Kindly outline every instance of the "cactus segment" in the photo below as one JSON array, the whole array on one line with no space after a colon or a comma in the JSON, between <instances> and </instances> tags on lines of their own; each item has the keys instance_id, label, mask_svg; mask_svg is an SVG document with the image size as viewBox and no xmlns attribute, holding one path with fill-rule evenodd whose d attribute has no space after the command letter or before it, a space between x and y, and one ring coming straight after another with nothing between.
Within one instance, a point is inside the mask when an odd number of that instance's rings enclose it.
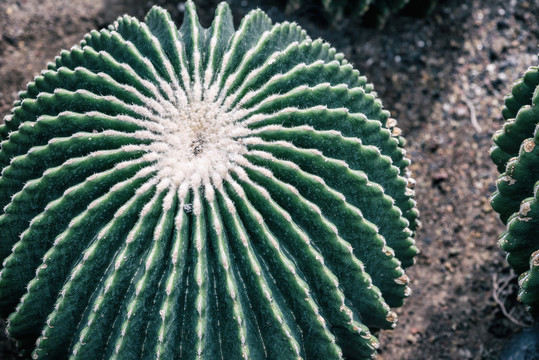
<instances>
[{"instance_id":1,"label":"cactus segment","mask_svg":"<svg viewBox=\"0 0 539 360\"><path fill-rule=\"evenodd\" d=\"M506 121L501 129L494 134L493 139L495 144L491 150L491 157L496 165L504 170L500 175L496 183L497 189L491 197L491 203L494 210L499 213L501 220L507 224L507 230L500 236L499 244L502 249L507 252L507 262L520 274L519 281L520 286L519 299L528 306L529 312L537 316L539 307L538 263L539 235L539 207L538 203L539 185L539 114L537 110L539 95L539 68L531 67L525 73L524 77L515 83L511 93L505 100L505 106L502 113Z\"/></svg>"},{"instance_id":2,"label":"cactus segment","mask_svg":"<svg viewBox=\"0 0 539 360\"><path fill-rule=\"evenodd\" d=\"M524 303L528 305L528 309L533 316L538 316L537 304L539 301L539 251L535 251L530 258L529 266L529 270L521 274L519 278L519 282L520 290L518 294L518 299Z\"/></svg>"},{"instance_id":3,"label":"cactus segment","mask_svg":"<svg viewBox=\"0 0 539 360\"><path fill-rule=\"evenodd\" d=\"M504 172L508 161L512 158L518 155L522 143L525 139L529 138L535 129L539 115L537 112L537 104L539 97L537 90L539 83L539 67L530 67L525 73L523 77L515 82L510 94L505 99L505 105L502 111L502 115L506 121L501 129L495 132L493 139L495 145L491 148L490 153L492 160L497 166L500 173Z\"/></svg>"},{"instance_id":4,"label":"cactus segment","mask_svg":"<svg viewBox=\"0 0 539 360\"><path fill-rule=\"evenodd\" d=\"M507 230L500 238L500 245L508 254L508 262L514 267L517 272L521 273L529 269L530 254L539 248L539 218L537 214L539 210L537 199L539 188L539 180L535 185L534 196L523 200L518 212L514 213L509 220L507 226Z\"/></svg>"},{"instance_id":5,"label":"cactus segment","mask_svg":"<svg viewBox=\"0 0 539 360\"><path fill-rule=\"evenodd\" d=\"M512 214L516 213L521 205L522 197L532 196L534 184L539 177L539 121L535 130L534 137L524 140L521 146L518 156L510 159L506 166L506 171L501 174L497 182L497 190L492 197L492 206L500 215L502 221L507 222L507 220Z\"/></svg>"},{"instance_id":6,"label":"cactus segment","mask_svg":"<svg viewBox=\"0 0 539 360\"><path fill-rule=\"evenodd\" d=\"M7 317L7 330L23 354L34 359L134 359L366 359L374 357L379 346L375 331L396 326L396 314L389 308L401 306L411 292L404 269L412 265L417 251L413 237L417 222L413 186L400 132L374 92L371 84L325 41L313 40L295 22L274 24L260 9L250 12L235 31L230 10L224 2L218 6L209 30L199 24L193 1L187 2L182 26L178 29L165 10L154 6L143 22L124 15L106 29L89 32L78 46L63 52L27 87L0 129L0 233L0 315Z\"/></svg>"}]
</instances>

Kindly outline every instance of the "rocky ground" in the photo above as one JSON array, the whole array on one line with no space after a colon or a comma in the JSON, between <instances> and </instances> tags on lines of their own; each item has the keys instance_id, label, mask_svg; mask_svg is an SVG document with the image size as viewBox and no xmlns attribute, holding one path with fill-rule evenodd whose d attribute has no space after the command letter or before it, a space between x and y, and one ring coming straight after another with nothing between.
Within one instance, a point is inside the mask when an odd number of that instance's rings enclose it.
<instances>
[{"instance_id":1,"label":"rocky ground","mask_svg":"<svg viewBox=\"0 0 539 360\"><path fill-rule=\"evenodd\" d=\"M447 0L441 2L432 15L422 20L403 16L394 17L382 31L348 21L333 29L316 6L288 16L303 25L312 37L321 37L329 41L351 61L374 85L385 106L398 121L408 141L407 148L417 182L416 195L423 225L417 235L417 243L422 252L408 274L412 279L413 295L399 311L399 323L395 331L382 331L380 359L498 359L502 348L512 335L520 331L530 320L515 299L515 279L495 241L504 228L489 205L489 197L495 188L496 171L488 155L492 133L502 125L500 111L505 93L528 66L537 64L539 0ZM177 22L181 22L182 6L177 1L95 0L5 0L0 3L0 119L7 114L16 95L60 50L76 44L91 29L104 27L118 16L126 12L140 18L156 2L168 9ZM236 22L251 8L258 6L266 10L275 21L285 20L282 1L231 1ZM198 5L204 27L208 26L217 1L199 1ZM4 338L0 342L0 359L17 359L13 344Z\"/></svg>"}]
</instances>

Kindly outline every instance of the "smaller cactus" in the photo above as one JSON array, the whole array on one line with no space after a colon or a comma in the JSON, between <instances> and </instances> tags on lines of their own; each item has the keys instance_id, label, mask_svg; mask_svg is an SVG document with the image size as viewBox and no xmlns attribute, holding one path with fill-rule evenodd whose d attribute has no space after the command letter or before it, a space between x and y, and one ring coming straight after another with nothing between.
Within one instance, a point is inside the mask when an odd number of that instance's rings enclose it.
<instances>
[{"instance_id":1,"label":"smaller cactus","mask_svg":"<svg viewBox=\"0 0 539 360\"><path fill-rule=\"evenodd\" d=\"M327 14L329 19L332 24L337 24L345 18L356 19L360 19L367 24L376 26L383 27L389 17L398 12L405 7L408 14L412 15L416 14L420 16L424 16L431 12L437 3L437 0L355 0L351 1L335 0L320 0L321 4ZM287 3L287 11L292 12L311 2L306 2L303 0L289 0Z\"/></svg>"},{"instance_id":2,"label":"smaller cactus","mask_svg":"<svg viewBox=\"0 0 539 360\"><path fill-rule=\"evenodd\" d=\"M501 248L508 253L507 258L509 264L520 274L519 281L520 289L518 298L529 307L529 311L534 315L539 315L539 184L539 110L539 67L532 67L526 71L523 78L518 80L513 87L512 92L505 100L505 106L502 111L503 117L507 120L502 128L495 133L493 139L495 144L491 149L491 157L501 173L497 181L497 190L493 195L491 201L493 209L500 214L501 220L507 224L507 229L500 237L499 243Z\"/></svg>"}]
</instances>

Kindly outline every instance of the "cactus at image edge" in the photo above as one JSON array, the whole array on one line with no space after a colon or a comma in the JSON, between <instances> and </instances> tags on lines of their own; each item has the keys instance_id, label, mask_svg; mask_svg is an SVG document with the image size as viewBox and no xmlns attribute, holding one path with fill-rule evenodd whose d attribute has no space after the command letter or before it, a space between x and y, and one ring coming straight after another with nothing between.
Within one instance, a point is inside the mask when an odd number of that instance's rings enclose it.
<instances>
[{"instance_id":1,"label":"cactus at image edge","mask_svg":"<svg viewBox=\"0 0 539 360\"><path fill-rule=\"evenodd\" d=\"M430 13L436 5L437 0L355 0L351 1L343 0L319 0L319 2L328 16L329 23L338 24L345 18L356 19L362 18L365 23L382 27L391 15L396 13L405 8L407 13L411 15L424 16ZM312 1L298 0L287 0L287 11L290 12L300 9L301 7L312 3Z\"/></svg>"},{"instance_id":2,"label":"cactus at image edge","mask_svg":"<svg viewBox=\"0 0 539 360\"><path fill-rule=\"evenodd\" d=\"M200 27L193 2L187 1L182 27L178 30L165 10L154 6L142 22L125 15L106 29L90 32L79 45L63 52L26 88L1 127L0 228L0 258L4 259L0 276L0 309L7 318L7 330L22 352L36 359L131 359L359 359L375 357L378 341L372 331L394 328L397 316L389 307L399 307L410 293L404 268L412 265L417 251L413 238L418 215L413 198L413 185L398 129L366 80L337 51L321 40L312 40L294 22L273 24L262 10L251 11L235 31L229 6L220 3L210 29Z\"/></svg>"},{"instance_id":3,"label":"cactus at image edge","mask_svg":"<svg viewBox=\"0 0 539 360\"><path fill-rule=\"evenodd\" d=\"M539 67L531 67L525 72L524 76L515 83L511 93L505 100L505 106L501 113L506 121L501 129L494 134L493 139L495 144L491 149L491 157L501 174L497 181L497 191L492 195L491 203L494 210L499 213L502 221L507 224L507 229L500 237L499 243L502 249L507 252L507 260L517 273L521 274L519 278L520 291L518 297L528 308L532 315L539 315L539 127Z\"/></svg>"}]
</instances>

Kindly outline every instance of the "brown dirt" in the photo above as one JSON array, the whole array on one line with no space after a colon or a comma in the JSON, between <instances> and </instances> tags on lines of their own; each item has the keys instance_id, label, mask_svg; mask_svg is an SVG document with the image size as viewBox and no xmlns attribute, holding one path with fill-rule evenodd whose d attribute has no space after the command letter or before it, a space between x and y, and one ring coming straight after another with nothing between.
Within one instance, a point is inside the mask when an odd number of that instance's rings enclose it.
<instances>
[{"instance_id":1,"label":"brown dirt","mask_svg":"<svg viewBox=\"0 0 539 360\"><path fill-rule=\"evenodd\" d=\"M500 112L504 96L527 67L537 63L539 0L448 0L441 3L433 14L424 20L397 16L382 30L365 28L358 24L344 23L337 29L331 28L316 7L292 15L312 36L327 39L373 82L385 106L399 122L408 141L408 153L413 162L412 169L417 180L416 195L423 224L417 235L417 243L422 251L415 266L408 271L415 293L399 311L399 323L395 331L383 331L380 336L381 344L380 359L497 359L503 346L521 327L506 319L493 297L493 277L508 278L509 268L495 242L503 227L488 204L497 174L488 154L492 134L502 123ZM177 1L95 0L43 0L38 2L27 0L5 0L0 3L0 119L7 114L19 91L61 50L76 45L88 30L104 27L118 16L127 13L141 18L153 3L167 7L177 22L182 21ZM275 5L270 1L236 1L231 4L237 22L252 7L260 6L276 21L283 21L282 1ZM501 294L508 309L521 321L529 320L514 299L515 286L511 285ZM208 26L217 1L197 1L203 25ZM17 359L13 344L0 338L0 359Z\"/></svg>"}]
</instances>

